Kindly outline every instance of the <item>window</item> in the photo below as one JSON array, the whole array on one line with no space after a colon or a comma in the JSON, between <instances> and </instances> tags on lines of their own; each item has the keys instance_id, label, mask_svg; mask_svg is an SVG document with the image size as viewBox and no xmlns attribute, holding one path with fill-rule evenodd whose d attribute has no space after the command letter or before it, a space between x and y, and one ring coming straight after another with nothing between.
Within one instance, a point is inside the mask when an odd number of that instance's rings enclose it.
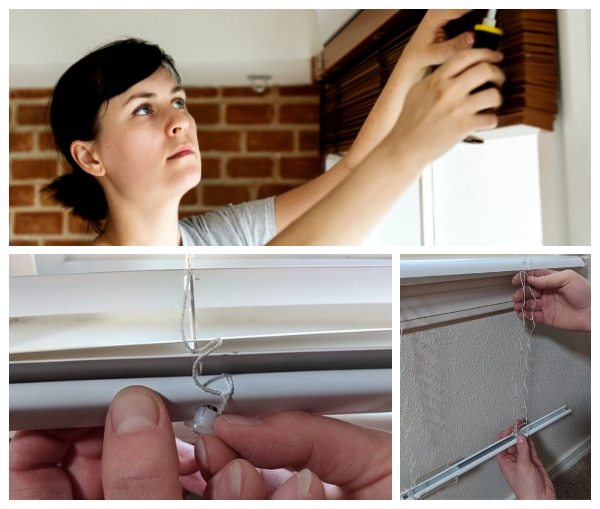
<instances>
[{"instance_id":1,"label":"window","mask_svg":"<svg viewBox=\"0 0 600 509\"><path fill-rule=\"evenodd\" d=\"M505 102L500 117L501 128L482 134L486 143L476 146L461 143L425 170L421 179L410 188L368 239L367 245L437 246L442 245L589 245L591 237L591 211L590 18L590 10L565 9L556 11L557 34L551 30L542 36L536 28L522 38L528 48L499 48L505 51L516 51L515 58L530 70L532 43L540 58L555 69L529 75L526 88L519 88L520 79L514 79L510 90L504 90ZM361 102L373 101L411 31L397 29L418 22L419 11L365 11L360 13L374 17L376 12L385 20L353 45L348 43L347 55L325 64L322 101L329 118L322 126L321 132L334 138L321 141L326 153L346 151L371 107ZM541 75L560 73L542 81L551 86L543 92L549 115L538 123L535 104ZM499 15L516 16L547 16L549 11L499 11ZM382 43L365 56L363 61L357 55L368 38ZM506 24L513 37L521 30L527 31L530 19L517 29L512 22ZM347 68L348 107L343 111L343 100L337 96L343 92ZM516 103L528 105L523 113L513 114L512 108ZM551 62L548 51L557 51L561 66ZM528 99L515 97L528 87L532 94ZM347 41L353 31L359 33L353 25L344 36ZM557 91L560 110L555 118ZM356 94L356 86L366 90L364 94ZM514 68L510 67L504 70L513 77ZM551 50L555 38L559 44ZM343 77L336 82L336 72ZM353 22L359 23L360 15Z\"/></svg>"},{"instance_id":2,"label":"window","mask_svg":"<svg viewBox=\"0 0 600 509\"><path fill-rule=\"evenodd\" d=\"M543 240L538 129L523 128L510 128L515 134L511 136L493 137L478 145L463 143L456 146L426 169L421 177L382 222L369 239L369 244L421 245L430 246L474 245L543 245Z\"/></svg>"}]
</instances>

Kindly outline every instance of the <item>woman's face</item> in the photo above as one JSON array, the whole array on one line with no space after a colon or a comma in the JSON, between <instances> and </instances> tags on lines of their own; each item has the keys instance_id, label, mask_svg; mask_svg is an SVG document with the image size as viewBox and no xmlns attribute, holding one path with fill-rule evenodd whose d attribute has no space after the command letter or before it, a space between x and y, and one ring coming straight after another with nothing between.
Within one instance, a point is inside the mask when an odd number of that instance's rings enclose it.
<instances>
[{"instance_id":1,"label":"woman's face","mask_svg":"<svg viewBox=\"0 0 600 509\"><path fill-rule=\"evenodd\" d=\"M195 121L186 109L185 94L166 68L161 67L154 74L139 82L123 93L110 99L99 111L100 131L93 143L94 155L101 164L105 174L99 179L109 201L121 198L138 202L147 201L157 206L156 200L180 199L183 194L199 182L201 173L200 155Z\"/></svg>"}]
</instances>

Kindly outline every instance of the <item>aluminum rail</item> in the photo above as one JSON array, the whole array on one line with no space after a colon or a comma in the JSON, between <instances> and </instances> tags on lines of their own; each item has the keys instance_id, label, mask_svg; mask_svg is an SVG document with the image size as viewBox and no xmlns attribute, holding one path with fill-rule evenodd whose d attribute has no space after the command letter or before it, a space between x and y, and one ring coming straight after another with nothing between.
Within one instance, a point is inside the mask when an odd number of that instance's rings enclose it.
<instances>
[{"instance_id":1,"label":"aluminum rail","mask_svg":"<svg viewBox=\"0 0 600 509\"><path fill-rule=\"evenodd\" d=\"M517 439L518 434L530 436L563 417L571 413L571 409L564 406L521 428L518 433L514 433L495 442L489 446L470 456L462 460L408 489L401 492L401 499L419 499L451 482L462 475L515 444Z\"/></svg>"},{"instance_id":2,"label":"aluminum rail","mask_svg":"<svg viewBox=\"0 0 600 509\"><path fill-rule=\"evenodd\" d=\"M70 428L93 426L103 426L108 407L112 399L119 390L129 385L143 385L160 393L163 397L173 421L185 421L192 417L199 406L208 405L219 406L220 398L202 391L194 383L191 375L174 377L131 378L20 383L9 383L9 430ZM343 414L388 412L392 411L392 369L357 369L352 370L233 374L234 391L225 408L225 412L250 415L268 415L282 411L299 410L328 415ZM208 383L212 377L201 377L202 383Z\"/></svg>"}]
</instances>

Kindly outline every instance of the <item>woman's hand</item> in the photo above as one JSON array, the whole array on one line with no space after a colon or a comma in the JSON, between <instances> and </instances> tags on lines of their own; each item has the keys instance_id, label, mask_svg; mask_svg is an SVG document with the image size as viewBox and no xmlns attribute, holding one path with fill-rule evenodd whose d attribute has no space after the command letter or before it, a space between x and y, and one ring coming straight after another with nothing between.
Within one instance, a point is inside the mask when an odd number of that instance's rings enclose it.
<instances>
[{"instance_id":1,"label":"woman's hand","mask_svg":"<svg viewBox=\"0 0 600 509\"><path fill-rule=\"evenodd\" d=\"M412 69L419 78L432 66L441 65L458 52L465 49L471 48L474 42L474 33L470 31L449 39L444 28L450 21L461 17L471 11L467 9L446 10L442 9L433 9L427 11L421 22L403 51L400 62L407 69Z\"/></svg>"},{"instance_id":2,"label":"woman's hand","mask_svg":"<svg viewBox=\"0 0 600 509\"><path fill-rule=\"evenodd\" d=\"M262 419L225 415L218 418L214 425L215 435L200 435L196 444L196 459L207 482L206 497L216 499L307 499L312 498L391 499L392 480L391 475L391 434L383 431L359 427L339 420L298 412L286 412Z\"/></svg>"},{"instance_id":3,"label":"woman's hand","mask_svg":"<svg viewBox=\"0 0 600 509\"><path fill-rule=\"evenodd\" d=\"M397 144L398 156L406 158L407 153L420 169L442 155L452 146L474 131L494 128L497 124L497 118L494 112L502 103L502 97L499 90L505 81L505 75L496 64L503 58L501 53L487 49L469 49L457 53L434 72L413 86L407 96L403 110L395 126L388 137L389 146ZM472 94L475 89L489 82L496 85Z\"/></svg>"}]
</instances>

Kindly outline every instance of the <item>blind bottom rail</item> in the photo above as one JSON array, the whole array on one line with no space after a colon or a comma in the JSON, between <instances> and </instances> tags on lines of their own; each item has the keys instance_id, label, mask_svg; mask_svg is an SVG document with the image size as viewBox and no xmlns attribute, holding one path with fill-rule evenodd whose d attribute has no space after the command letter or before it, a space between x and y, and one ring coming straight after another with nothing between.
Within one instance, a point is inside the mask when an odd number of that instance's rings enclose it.
<instances>
[{"instance_id":1,"label":"blind bottom rail","mask_svg":"<svg viewBox=\"0 0 600 509\"><path fill-rule=\"evenodd\" d=\"M22 383L9 383L9 427L10 431L103 426L108 406L118 391L130 385L143 385L160 393L164 398L173 421L184 421L192 418L196 409L202 405L214 405L219 403L219 398L204 392L196 386L191 376L179 377L132 378ZM326 415L389 412L392 406L392 369L359 369L355 370L310 371L243 374L232 375L234 392L225 409L225 413L232 413L259 416L291 410L299 410ZM213 377L199 377L203 384Z\"/></svg>"}]
</instances>

